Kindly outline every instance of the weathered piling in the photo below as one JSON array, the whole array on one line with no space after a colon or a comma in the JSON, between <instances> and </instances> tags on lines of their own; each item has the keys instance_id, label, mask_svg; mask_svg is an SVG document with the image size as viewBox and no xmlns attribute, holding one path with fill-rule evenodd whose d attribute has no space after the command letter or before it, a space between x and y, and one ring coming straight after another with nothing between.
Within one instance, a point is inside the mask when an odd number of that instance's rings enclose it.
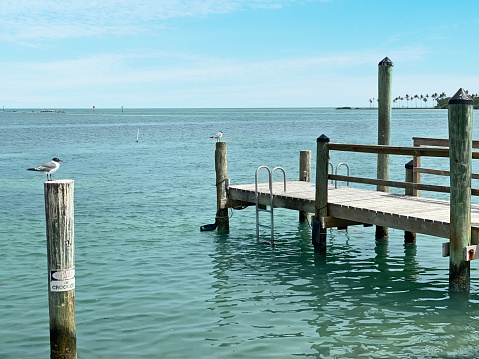
<instances>
[{"instance_id":1,"label":"weathered piling","mask_svg":"<svg viewBox=\"0 0 479 359\"><path fill-rule=\"evenodd\" d=\"M386 56L378 65L378 145L391 145L391 126L392 86L392 74L393 62ZM378 154L377 163L377 179L389 180L389 154ZM386 227L376 226L376 239L386 239L388 236L388 230ZM389 187L387 186L377 185L377 191L389 192Z\"/></svg>"},{"instance_id":2,"label":"weathered piling","mask_svg":"<svg viewBox=\"0 0 479 359\"><path fill-rule=\"evenodd\" d=\"M300 161L299 180L302 181L310 182L311 168L311 151L307 150L303 151L300 151ZM309 219L310 215L308 212L300 211L299 214L299 220L301 223L305 222L309 222Z\"/></svg>"},{"instance_id":3,"label":"weathered piling","mask_svg":"<svg viewBox=\"0 0 479 359\"><path fill-rule=\"evenodd\" d=\"M77 357L75 319L75 274L74 251L74 208L73 204L74 186L74 180L58 180L44 182L44 187L46 222L47 249L48 265L50 336L51 358L73 359Z\"/></svg>"},{"instance_id":4,"label":"weathered piling","mask_svg":"<svg viewBox=\"0 0 479 359\"><path fill-rule=\"evenodd\" d=\"M471 177L472 155L473 109L473 99L461 88L450 100L448 106L449 140L450 162L450 251L449 286L451 292L467 292L470 288L470 262L464 259L464 249L471 244Z\"/></svg>"},{"instance_id":5,"label":"weathered piling","mask_svg":"<svg viewBox=\"0 0 479 359\"><path fill-rule=\"evenodd\" d=\"M327 229L322 226L320 218L328 216L328 178L329 156L329 145L330 139L323 134L317 138L317 151L316 174L315 208L315 220L313 224L312 239L312 243L316 252L320 254L326 254L326 243Z\"/></svg>"},{"instance_id":6,"label":"weathered piling","mask_svg":"<svg viewBox=\"0 0 479 359\"><path fill-rule=\"evenodd\" d=\"M217 227L218 231L227 232L229 231L229 224L228 209L221 204L227 200L227 157L226 142L216 142L215 159L216 182L217 202L217 208L216 219Z\"/></svg>"},{"instance_id":7,"label":"weathered piling","mask_svg":"<svg viewBox=\"0 0 479 359\"><path fill-rule=\"evenodd\" d=\"M413 160L412 160L405 164L405 182L407 182L411 183L414 181L413 170L414 167ZM407 231L405 231L404 236L405 243L415 243L416 239L416 233ZM414 196L414 190L410 188L406 188L405 191L405 195L410 196Z\"/></svg>"}]
</instances>

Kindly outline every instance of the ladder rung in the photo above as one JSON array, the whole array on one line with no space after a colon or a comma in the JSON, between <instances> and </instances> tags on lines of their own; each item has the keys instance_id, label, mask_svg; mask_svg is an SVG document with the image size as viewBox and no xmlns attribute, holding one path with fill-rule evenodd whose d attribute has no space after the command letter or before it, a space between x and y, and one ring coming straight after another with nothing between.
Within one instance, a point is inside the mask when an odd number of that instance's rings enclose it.
<instances>
[{"instance_id":1,"label":"ladder rung","mask_svg":"<svg viewBox=\"0 0 479 359\"><path fill-rule=\"evenodd\" d=\"M260 212L266 212L271 213L271 210L263 209L258 208L257 211Z\"/></svg>"},{"instance_id":2,"label":"ladder rung","mask_svg":"<svg viewBox=\"0 0 479 359\"><path fill-rule=\"evenodd\" d=\"M269 228L271 228L271 226L259 224L257 224L258 227Z\"/></svg>"}]
</instances>

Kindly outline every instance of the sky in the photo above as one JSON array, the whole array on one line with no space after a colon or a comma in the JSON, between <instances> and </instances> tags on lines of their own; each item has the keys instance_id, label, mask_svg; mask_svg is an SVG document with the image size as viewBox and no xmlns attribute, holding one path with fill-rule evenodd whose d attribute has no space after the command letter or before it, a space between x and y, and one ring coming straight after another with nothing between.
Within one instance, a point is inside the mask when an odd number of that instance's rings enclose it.
<instances>
[{"instance_id":1,"label":"sky","mask_svg":"<svg viewBox=\"0 0 479 359\"><path fill-rule=\"evenodd\" d=\"M108 0L3 0L0 9L0 107L11 108L130 108L257 108L280 107L369 107L371 99L377 99L378 63L387 56L394 62L392 96L423 95L444 92L451 97L461 87L473 93L479 93L479 47L476 40L479 28L479 1L421 0Z\"/></svg>"}]
</instances>

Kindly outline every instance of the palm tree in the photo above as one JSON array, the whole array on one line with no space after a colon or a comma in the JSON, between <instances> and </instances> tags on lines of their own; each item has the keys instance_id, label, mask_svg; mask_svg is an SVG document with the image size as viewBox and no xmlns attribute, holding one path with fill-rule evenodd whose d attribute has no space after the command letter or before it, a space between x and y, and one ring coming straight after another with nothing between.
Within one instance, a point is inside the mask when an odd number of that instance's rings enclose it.
<instances>
[{"instance_id":1,"label":"palm tree","mask_svg":"<svg viewBox=\"0 0 479 359\"><path fill-rule=\"evenodd\" d=\"M409 100L409 96L407 93L405 96L407 103L407 107L408 109Z\"/></svg>"},{"instance_id":2,"label":"palm tree","mask_svg":"<svg viewBox=\"0 0 479 359\"><path fill-rule=\"evenodd\" d=\"M417 107L417 99L420 97L417 95L418 94L414 95L415 103L416 109Z\"/></svg>"},{"instance_id":3,"label":"palm tree","mask_svg":"<svg viewBox=\"0 0 479 359\"><path fill-rule=\"evenodd\" d=\"M373 100L371 99L369 99L370 104L370 108L372 108L372 104Z\"/></svg>"},{"instance_id":4,"label":"palm tree","mask_svg":"<svg viewBox=\"0 0 479 359\"><path fill-rule=\"evenodd\" d=\"M420 98L420 100L424 101L424 97L421 93ZM421 103L421 107L422 109L422 105Z\"/></svg>"},{"instance_id":5,"label":"palm tree","mask_svg":"<svg viewBox=\"0 0 479 359\"><path fill-rule=\"evenodd\" d=\"M426 97L425 103L426 102L425 106L427 107L428 100L429 96L427 93L425 97Z\"/></svg>"}]
</instances>

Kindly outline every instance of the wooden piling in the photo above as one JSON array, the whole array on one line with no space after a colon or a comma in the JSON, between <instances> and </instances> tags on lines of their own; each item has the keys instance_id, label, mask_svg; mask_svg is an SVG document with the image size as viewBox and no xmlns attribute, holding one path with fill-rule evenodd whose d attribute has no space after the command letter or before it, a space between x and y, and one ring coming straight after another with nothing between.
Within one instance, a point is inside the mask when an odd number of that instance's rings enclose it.
<instances>
[{"instance_id":1,"label":"wooden piling","mask_svg":"<svg viewBox=\"0 0 479 359\"><path fill-rule=\"evenodd\" d=\"M413 174L414 163L413 160L412 160L405 164L405 182L409 182L411 183L414 181ZM404 236L405 243L415 243L416 239L416 233L407 231L405 231ZM405 195L410 196L414 196L414 190L410 188L406 188L405 191Z\"/></svg>"},{"instance_id":2,"label":"wooden piling","mask_svg":"<svg viewBox=\"0 0 479 359\"><path fill-rule=\"evenodd\" d=\"M316 174L315 208L315 219L313 226L312 241L315 251L320 254L326 254L326 243L327 229L322 226L320 218L328 216L328 179L329 157L329 145L330 139L324 134L317 138L317 151Z\"/></svg>"},{"instance_id":3,"label":"wooden piling","mask_svg":"<svg viewBox=\"0 0 479 359\"><path fill-rule=\"evenodd\" d=\"M386 56L378 65L378 145L391 145L391 125L392 85L392 74L393 62ZM389 180L389 154L378 154L377 163L377 179ZM387 239L388 235L388 228L379 226L376 226L376 239ZM377 191L389 192L389 187L377 185Z\"/></svg>"},{"instance_id":4,"label":"wooden piling","mask_svg":"<svg viewBox=\"0 0 479 359\"><path fill-rule=\"evenodd\" d=\"M450 165L450 252L449 285L450 292L468 292L470 288L470 262L464 259L464 249L471 244L471 177L472 155L473 109L473 100L462 88L449 100L448 109L449 137Z\"/></svg>"},{"instance_id":5,"label":"wooden piling","mask_svg":"<svg viewBox=\"0 0 479 359\"><path fill-rule=\"evenodd\" d=\"M216 219L217 227L218 231L227 232L229 231L229 224L228 209L223 207L222 203L226 202L227 196L226 184L227 178L227 153L226 142L216 142L215 159L216 182L217 196L217 208Z\"/></svg>"},{"instance_id":6,"label":"wooden piling","mask_svg":"<svg viewBox=\"0 0 479 359\"><path fill-rule=\"evenodd\" d=\"M74 251L74 209L73 204L74 180L57 180L44 182L44 187L46 222L48 268L50 335L51 359L72 359L77 358L75 320L75 274Z\"/></svg>"},{"instance_id":7,"label":"wooden piling","mask_svg":"<svg viewBox=\"0 0 479 359\"><path fill-rule=\"evenodd\" d=\"M308 151L300 151L300 161L299 180L302 181L310 182L311 168L311 151L307 150ZM310 216L311 215L307 212L301 211L299 213L299 220L301 223L305 222L309 222Z\"/></svg>"}]
</instances>

